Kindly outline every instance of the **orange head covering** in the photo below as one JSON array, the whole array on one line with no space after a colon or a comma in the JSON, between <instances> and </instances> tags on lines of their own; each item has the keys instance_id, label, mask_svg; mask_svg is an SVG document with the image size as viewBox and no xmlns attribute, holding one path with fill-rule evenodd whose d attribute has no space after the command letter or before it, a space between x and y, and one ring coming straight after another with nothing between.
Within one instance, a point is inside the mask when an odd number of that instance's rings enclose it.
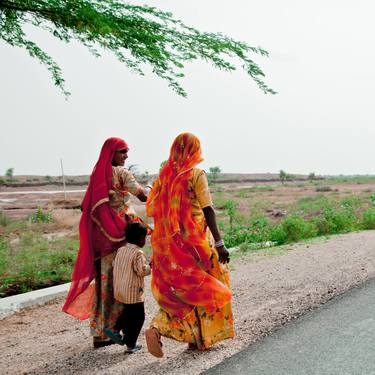
<instances>
[{"instance_id":1,"label":"orange head covering","mask_svg":"<svg viewBox=\"0 0 375 375\"><path fill-rule=\"evenodd\" d=\"M189 180L192 175L194 167L202 161L200 142L198 138L190 133L183 133L176 138L172 145L169 158L160 173L159 179L154 186L148 198L146 207L148 215L154 218L154 231L151 238L153 247L152 290L155 297L161 307L171 314L181 319L191 312L195 306L202 306L212 311L223 306L231 300L231 294L230 289L211 274L211 263L212 251L206 238L206 234L196 222L192 214L192 206L189 194Z\"/></svg>"}]
</instances>

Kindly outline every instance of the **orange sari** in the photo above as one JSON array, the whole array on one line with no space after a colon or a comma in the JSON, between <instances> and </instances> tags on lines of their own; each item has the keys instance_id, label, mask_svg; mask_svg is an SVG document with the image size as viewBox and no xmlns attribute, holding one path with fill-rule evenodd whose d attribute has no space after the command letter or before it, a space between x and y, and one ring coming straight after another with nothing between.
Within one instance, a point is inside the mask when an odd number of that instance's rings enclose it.
<instances>
[{"instance_id":1,"label":"orange sari","mask_svg":"<svg viewBox=\"0 0 375 375\"><path fill-rule=\"evenodd\" d=\"M163 168L149 196L147 204L147 213L154 218L155 228L151 238L153 250L152 291L161 309L150 325L157 328L162 336L197 345L202 350L211 346L216 342L234 336L231 306L231 292L229 286L229 275L223 266L219 264L216 249L210 246L206 224L200 207L200 220L195 209L189 191L196 172L195 166L202 161L199 141L193 134L185 133L177 137L172 146L169 160ZM204 172L200 178L207 182Z\"/></svg>"}]
</instances>

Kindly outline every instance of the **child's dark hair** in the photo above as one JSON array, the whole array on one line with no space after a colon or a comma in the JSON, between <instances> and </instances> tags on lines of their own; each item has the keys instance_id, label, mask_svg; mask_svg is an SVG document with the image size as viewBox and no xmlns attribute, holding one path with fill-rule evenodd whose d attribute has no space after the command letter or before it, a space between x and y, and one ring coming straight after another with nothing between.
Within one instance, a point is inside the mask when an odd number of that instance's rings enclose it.
<instances>
[{"instance_id":1,"label":"child's dark hair","mask_svg":"<svg viewBox=\"0 0 375 375\"><path fill-rule=\"evenodd\" d=\"M125 229L125 238L127 242L133 244L137 244L141 238L147 235L147 230L146 226L139 222L130 222L132 223L128 223Z\"/></svg>"}]
</instances>

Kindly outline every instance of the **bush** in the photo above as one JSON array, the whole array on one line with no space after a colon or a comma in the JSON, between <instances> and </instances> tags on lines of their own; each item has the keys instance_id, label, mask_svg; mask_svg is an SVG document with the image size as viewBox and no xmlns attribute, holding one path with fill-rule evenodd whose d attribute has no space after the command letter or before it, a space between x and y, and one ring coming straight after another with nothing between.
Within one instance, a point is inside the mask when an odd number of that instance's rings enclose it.
<instances>
[{"instance_id":1,"label":"bush","mask_svg":"<svg viewBox=\"0 0 375 375\"><path fill-rule=\"evenodd\" d=\"M344 198L341 202L341 206L344 208L348 209L352 209L360 206L361 204L362 203L360 198L355 196L353 197Z\"/></svg>"},{"instance_id":2,"label":"bush","mask_svg":"<svg viewBox=\"0 0 375 375\"><path fill-rule=\"evenodd\" d=\"M271 227L269 220L269 219L263 216L258 216L260 217L253 218L250 222L250 226L251 238L254 240L251 242L263 242L268 241Z\"/></svg>"},{"instance_id":3,"label":"bush","mask_svg":"<svg viewBox=\"0 0 375 375\"><path fill-rule=\"evenodd\" d=\"M222 205L226 208L229 221L222 223L221 228L225 233L224 238L228 247L237 246L244 244L253 248L259 248L264 243L274 243L281 245L319 236L333 234L346 233L354 230L363 229L375 229L375 195L370 198L372 205L368 200L368 196L365 197L351 196L341 200L328 198L322 194L299 199L295 214L286 217L276 224L269 221L267 217L263 216L252 217L249 221L240 216L236 208L236 202L232 201L227 201Z\"/></svg>"},{"instance_id":4,"label":"bush","mask_svg":"<svg viewBox=\"0 0 375 375\"><path fill-rule=\"evenodd\" d=\"M313 237L317 236L317 230L314 224L311 222L306 221L301 217L297 215L292 216L288 217L284 220L283 220L281 224L282 228L286 234L287 242L296 242L302 239Z\"/></svg>"},{"instance_id":5,"label":"bush","mask_svg":"<svg viewBox=\"0 0 375 375\"><path fill-rule=\"evenodd\" d=\"M362 218L362 225L364 229L375 229L375 208L370 208L364 212Z\"/></svg>"},{"instance_id":6,"label":"bush","mask_svg":"<svg viewBox=\"0 0 375 375\"><path fill-rule=\"evenodd\" d=\"M51 212L47 212L45 213L41 207L38 207L37 211L34 214L30 215L29 220L30 221L33 223L47 223L51 221L52 219L52 214Z\"/></svg>"},{"instance_id":7,"label":"bush","mask_svg":"<svg viewBox=\"0 0 375 375\"><path fill-rule=\"evenodd\" d=\"M3 227L7 226L10 222L9 218L6 215L3 211L0 211L0 226L4 226Z\"/></svg>"},{"instance_id":8,"label":"bush","mask_svg":"<svg viewBox=\"0 0 375 375\"><path fill-rule=\"evenodd\" d=\"M342 210L336 210L331 212L329 217L330 217L334 224L336 233L343 233L348 232L354 229L357 220L356 219L352 211L353 210L344 209L340 209Z\"/></svg>"},{"instance_id":9,"label":"bush","mask_svg":"<svg viewBox=\"0 0 375 375\"><path fill-rule=\"evenodd\" d=\"M233 224L236 217L236 202L232 201L233 200L228 200L227 202L226 200L224 207L227 211L228 217L229 215L230 226L231 228Z\"/></svg>"},{"instance_id":10,"label":"bush","mask_svg":"<svg viewBox=\"0 0 375 375\"><path fill-rule=\"evenodd\" d=\"M333 222L329 220L324 216L320 216L314 219L315 228L316 227L317 229L317 235L319 236L323 235L327 235L335 232L335 226Z\"/></svg>"},{"instance_id":11,"label":"bush","mask_svg":"<svg viewBox=\"0 0 375 375\"><path fill-rule=\"evenodd\" d=\"M317 192L328 192L332 191L332 188L328 186L318 186L316 189Z\"/></svg>"},{"instance_id":12,"label":"bush","mask_svg":"<svg viewBox=\"0 0 375 375\"><path fill-rule=\"evenodd\" d=\"M278 245L282 245L286 243L287 243L287 234L283 228L282 225L276 225L271 229L269 237L269 240L276 243Z\"/></svg>"}]
</instances>

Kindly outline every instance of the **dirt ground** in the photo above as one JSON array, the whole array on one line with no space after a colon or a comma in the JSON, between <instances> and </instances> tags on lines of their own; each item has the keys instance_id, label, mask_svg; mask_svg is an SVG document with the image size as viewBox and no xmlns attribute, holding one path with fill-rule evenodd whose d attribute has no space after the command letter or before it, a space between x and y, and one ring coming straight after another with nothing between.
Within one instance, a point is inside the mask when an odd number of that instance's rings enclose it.
<instances>
[{"instance_id":1,"label":"dirt ground","mask_svg":"<svg viewBox=\"0 0 375 375\"><path fill-rule=\"evenodd\" d=\"M38 207L53 211L57 209L71 211L78 211L87 185L81 185L67 186L67 199L65 200L61 185L40 185L42 186L24 187L0 187L0 210L11 219L25 219L31 214L35 212ZM257 191L251 193L242 200L239 205L239 210L248 212L248 204L252 205L259 200L272 204L276 207L280 205L284 206L292 203L303 197L314 196L321 193L316 192L316 186L310 184L306 181L296 181L281 185L279 181L257 182L242 182L239 180L236 182L216 184L212 189L212 192L220 191L224 193L228 193L235 197L237 191L254 188L268 186L275 190L261 192ZM343 197L349 194L358 195L364 192L375 191L375 182L363 183L359 184L347 182L348 183L338 183L331 186L331 191L326 192L322 195L338 194ZM141 206L137 200L134 200L134 204ZM254 178L258 175L248 175ZM34 194L26 193L21 192L34 192ZM327 182L321 181L323 186ZM230 195L226 198L232 198Z\"/></svg>"},{"instance_id":2,"label":"dirt ground","mask_svg":"<svg viewBox=\"0 0 375 375\"><path fill-rule=\"evenodd\" d=\"M104 348L94 350L91 346L87 322L80 322L60 312L62 300L58 301L46 306L27 310L0 321L0 374L130 374L171 374L175 375L198 374L231 356L246 346L309 310L318 306L349 289L375 277L375 231L366 231L331 237L250 254L236 259L232 262L233 305L236 329L236 338L218 344L207 352L194 352L186 350L188 345L164 339L165 358L158 360L146 352L143 333L140 337L140 342L144 347L141 352L131 355L124 354L122 347L114 345ZM146 299L146 307L147 323L156 311L157 307L148 288Z\"/></svg>"}]
</instances>

